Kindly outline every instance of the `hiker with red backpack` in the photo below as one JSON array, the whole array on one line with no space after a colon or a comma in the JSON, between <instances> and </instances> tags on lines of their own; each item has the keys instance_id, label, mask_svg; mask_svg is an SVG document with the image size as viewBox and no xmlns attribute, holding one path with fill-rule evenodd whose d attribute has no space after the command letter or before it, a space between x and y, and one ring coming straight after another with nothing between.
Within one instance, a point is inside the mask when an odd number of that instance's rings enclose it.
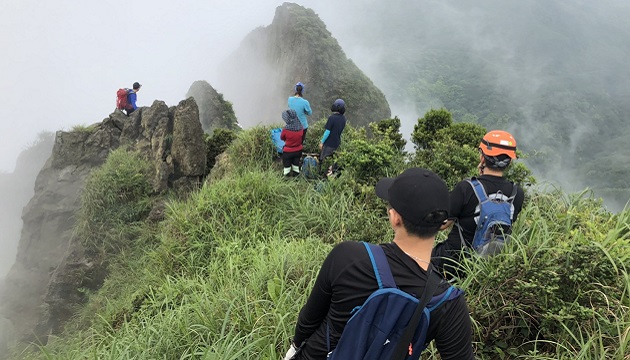
<instances>
[{"instance_id":1,"label":"hiker with red backpack","mask_svg":"<svg viewBox=\"0 0 630 360\"><path fill-rule=\"evenodd\" d=\"M520 187L504 178L505 173L512 161L517 158L516 149L516 141L508 131L494 130L489 132L484 136L479 145L479 161L478 168L480 176L462 181L455 186L451 193L450 213L451 217L446 226L454 225L446 240L436 245L433 251L432 260L438 269L446 272L447 277L460 276L462 272L458 265L463 256L467 256L474 253L484 256L494 255L499 252L507 240L506 236L511 233L511 225L517 218L522 208L524 200L524 192Z\"/></svg>"},{"instance_id":2,"label":"hiker with red backpack","mask_svg":"<svg viewBox=\"0 0 630 360\"><path fill-rule=\"evenodd\" d=\"M357 242L343 242L335 246L324 261L307 302L300 311L292 343L284 358L297 360L312 359L351 360L360 359L419 359L424 348L434 339L442 360L473 360L471 321L463 292L447 283L431 266L430 257L435 236L448 218L449 192L443 180L429 170L410 168L395 178L382 178L375 187L376 195L389 202L387 213L394 235L393 242L379 245Z\"/></svg>"},{"instance_id":3,"label":"hiker with red backpack","mask_svg":"<svg viewBox=\"0 0 630 360\"><path fill-rule=\"evenodd\" d=\"M125 112L127 116L134 112L137 108L136 102L137 98L136 94L140 89L142 85L137 82L135 82L132 87L132 89L122 88L117 91L117 109Z\"/></svg>"}]
</instances>

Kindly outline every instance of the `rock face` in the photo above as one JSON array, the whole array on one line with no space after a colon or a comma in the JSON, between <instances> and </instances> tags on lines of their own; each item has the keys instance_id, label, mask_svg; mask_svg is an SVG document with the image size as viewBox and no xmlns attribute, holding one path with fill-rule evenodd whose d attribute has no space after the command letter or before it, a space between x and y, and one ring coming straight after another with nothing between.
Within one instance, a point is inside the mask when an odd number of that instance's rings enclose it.
<instances>
[{"instance_id":1,"label":"rock face","mask_svg":"<svg viewBox=\"0 0 630 360\"><path fill-rule=\"evenodd\" d=\"M190 98L169 109L163 101L155 101L150 108L141 108L128 117L117 111L101 122L84 129L69 132L57 131L52 154L37 177L34 196L25 208L22 216L24 223L15 264L9 272L0 295L0 315L10 321L16 340L45 341L47 335L60 332L65 321L73 315L73 309L85 299L79 289L99 289L107 272L106 265L95 261L86 254L80 242L72 237L75 216L81 205L80 196L87 177L93 169L103 164L111 151L121 146L138 151L154 163L153 189L157 194L181 185L189 186L200 181L200 176L204 174L206 161L202 130L195 101Z\"/></svg>"},{"instance_id":2,"label":"rock face","mask_svg":"<svg viewBox=\"0 0 630 360\"><path fill-rule=\"evenodd\" d=\"M338 43L315 12L295 4L285 3L277 9L272 24L255 30L244 39L239 48L222 66L220 84L226 95L234 101L240 122L245 125L254 125L260 123L282 123L281 113L287 106L287 97L294 95L294 85L299 81L306 85L304 96L310 103L313 110L312 120L317 120L330 115L330 107L336 98L342 98L346 101L347 109L346 117L355 125L363 125L390 117L391 112L384 95L360 69L347 57Z\"/></svg>"},{"instance_id":3,"label":"rock face","mask_svg":"<svg viewBox=\"0 0 630 360\"><path fill-rule=\"evenodd\" d=\"M191 86L186 96L194 98L199 108L199 117L202 127L205 132L210 133L217 128L222 128L232 130L236 130L240 128L233 109L232 104L224 99L222 94L217 92L210 84L205 81L195 81Z\"/></svg>"},{"instance_id":4,"label":"rock face","mask_svg":"<svg viewBox=\"0 0 630 360\"><path fill-rule=\"evenodd\" d=\"M22 226L21 214L22 210L33 196L36 177L50 156L54 141L54 134L49 132L39 134L34 143L20 154L17 160L15 170L11 173L0 173L0 230L0 249L0 278L4 278L9 271L15 259Z\"/></svg>"}]
</instances>

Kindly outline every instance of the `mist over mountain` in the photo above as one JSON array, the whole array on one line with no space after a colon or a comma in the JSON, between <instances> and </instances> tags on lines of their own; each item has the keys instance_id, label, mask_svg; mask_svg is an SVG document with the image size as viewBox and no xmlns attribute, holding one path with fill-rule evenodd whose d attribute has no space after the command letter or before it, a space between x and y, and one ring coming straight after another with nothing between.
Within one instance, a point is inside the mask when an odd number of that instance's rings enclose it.
<instances>
[{"instance_id":1,"label":"mist over mountain","mask_svg":"<svg viewBox=\"0 0 630 360\"><path fill-rule=\"evenodd\" d=\"M536 170L540 180L554 180L573 190L589 186L607 198L610 209L621 209L629 197L627 160L630 156L627 98L630 93L630 71L623 60L630 54L630 31L624 21L630 13L630 6L612 1L593 4L584 1L548 3L541 0L506 4L496 0L464 5L454 1L401 1L394 4L374 1L334 3L324 0L309 8L287 2L278 8L271 24L253 29L219 68L220 82L195 81L188 91L189 98L173 108L158 100L127 118L117 110L99 123L58 132L56 140L46 135L23 153L13 174L0 174L1 246L10 248L18 235L22 237L16 263L3 284L0 280L0 359L6 334L29 341L60 335L77 313L108 281L110 260L117 256L133 258L127 247L133 245L143 255L143 241L149 242L168 212L172 225L181 219L182 227L152 243L156 246L175 233L176 245L186 245L192 236L200 236L200 246L173 258L168 250L154 261L160 266L186 258L205 265L215 241L231 240L228 235L209 240L208 234L223 225L257 213L247 202L238 206L246 213L224 216L202 215L203 221L192 221L166 206L161 196L173 190L195 189L208 173L208 131L277 122L295 81L305 81L316 121L327 114L331 101L340 96L347 100L349 120L357 127L392 116L389 105L404 121L402 131L407 137L416 121L429 108L446 107L458 122L477 122L489 128L503 128L514 133L521 149L530 155L524 160ZM254 186L233 187L242 193L260 183L277 186L269 147L268 129L258 128L240 138L240 144L223 158L221 176L250 176ZM151 292L141 284L114 315L108 330L136 320L128 316L147 308ZM191 219L205 211L223 210L222 202L191 204ZM136 158L122 151L128 147L143 152L146 174L136 174ZM366 221L357 216L347 235L362 239ZM91 183L89 196L81 195L93 173L109 162L98 185ZM116 188L125 164L129 170L130 188ZM356 144L372 145L365 132L346 131L346 135L366 137ZM1 262L7 269L16 257L5 250ZM252 200L275 206L273 202L253 191ZM112 200L105 215L97 200ZM399 148L390 164L404 164ZM384 165L375 170L391 173L401 170ZM246 221L237 230L251 231L253 222ZM331 216L339 207L332 204L322 215ZM349 156L363 154L360 147L351 148ZM373 243L382 240L382 233L371 233ZM76 232L77 218L82 218L82 231ZM205 224L194 231L185 230L194 224ZM560 229L556 234L571 235L571 230ZM266 175L251 175L253 167ZM163 273L185 269L177 265ZM286 232L278 231L281 241L285 242ZM204 191L215 192L210 181ZM27 225L20 233L22 217ZM91 305L100 311L102 302ZM360 214L358 206L347 206ZM208 253L197 250L208 245ZM291 210L304 213L302 206ZM353 205L366 205L362 199ZM279 211L261 212L277 215Z\"/></svg>"},{"instance_id":2,"label":"mist over mountain","mask_svg":"<svg viewBox=\"0 0 630 360\"><path fill-rule=\"evenodd\" d=\"M430 108L443 106L453 113L455 121L476 121L489 128L504 128L514 133L520 148L531 155L525 162L531 165L541 180L555 181L571 191L590 187L606 199L610 209L619 210L630 198L626 183L630 170L620 165L627 161L629 153L621 144L630 140L628 125L630 109L630 69L624 64L630 53L630 28L626 20L630 14L630 4L620 1L591 2L587 1L555 2L542 1L508 2L492 0L471 3L430 1L399 1L394 4L371 1L340 4L320 14L348 54L385 93L396 115L400 109L420 115ZM342 21L330 21L334 14L350 14ZM402 119L407 123L416 121L411 115Z\"/></svg>"},{"instance_id":3,"label":"mist over mountain","mask_svg":"<svg viewBox=\"0 0 630 360\"><path fill-rule=\"evenodd\" d=\"M225 100L222 94L217 92L207 81L199 81L193 82L185 97L193 97L198 105L199 109L199 116L202 128L205 132L210 133L215 129L219 128L235 130L240 128L232 107L231 103Z\"/></svg>"},{"instance_id":4,"label":"mist over mountain","mask_svg":"<svg viewBox=\"0 0 630 360\"><path fill-rule=\"evenodd\" d=\"M287 97L294 95L294 86L298 81L305 84L304 96L310 103L313 110L311 122L329 116L331 104L338 98L343 98L352 112L348 112L348 119L355 124L362 125L387 118L392 114L384 95L351 59L347 58L345 52L331 33L327 30L326 25L314 11L293 3L285 3L277 8L273 21L269 26L257 28L247 35L237 50L220 66L218 86L234 104L240 122L248 126L281 122L280 113L287 108Z\"/></svg>"},{"instance_id":5,"label":"mist over mountain","mask_svg":"<svg viewBox=\"0 0 630 360\"><path fill-rule=\"evenodd\" d=\"M15 170L10 173L0 173L0 220L0 270L0 279L4 277L14 263L22 225L22 210L33 196L36 177L51 154L55 135L45 132L40 134L35 142L21 153L18 158Z\"/></svg>"}]
</instances>

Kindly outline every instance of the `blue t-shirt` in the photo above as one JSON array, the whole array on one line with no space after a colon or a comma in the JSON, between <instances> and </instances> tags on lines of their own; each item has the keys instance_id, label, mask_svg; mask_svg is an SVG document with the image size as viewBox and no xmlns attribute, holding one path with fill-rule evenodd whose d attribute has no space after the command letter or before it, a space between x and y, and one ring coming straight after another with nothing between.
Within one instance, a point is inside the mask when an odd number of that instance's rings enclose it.
<instances>
[{"instance_id":1,"label":"blue t-shirt","mask_svg":"<svg viewBox=\"0 0 630 360\"><path fill-rule=\"evenodd\" d=\"M308 100L296 96L288 97L288 107L296 112L299 119L304 129L307 129L308 127L307 115L311 115L312 111Z\"/></svg>"}]
</instances>

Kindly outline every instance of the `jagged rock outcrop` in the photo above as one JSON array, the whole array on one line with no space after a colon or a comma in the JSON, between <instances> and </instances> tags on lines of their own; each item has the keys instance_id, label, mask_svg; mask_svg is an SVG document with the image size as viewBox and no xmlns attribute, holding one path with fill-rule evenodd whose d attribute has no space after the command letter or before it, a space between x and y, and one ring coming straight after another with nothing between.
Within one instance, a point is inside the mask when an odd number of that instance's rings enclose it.
<instances>
[{"instance_id":1,"label":"jagged rock outcrop","mask_svg":"<svg viewBox=\"0 0 630 360\"><path fill-rule=\"evenodd\" d=\"M231 103L225 100L222 93L218 93L207 81L195 81L188 90L186 97L193 97L199 108L199 117L203 130L207 133L211 133L214 129L219 128L234 130L240 129L238 122Z\"/></svg>"},{"instance_id":2,"label":"jagged rock outcrop","mask_svg":"<svg viewBox=\"0 0 630 360\"><path fill-rule=\"evenodd\" d=\"M287 98L294 93L293 87L299 80L306 85L304 96L311 104L313 111L311 119L316 120L330 115L330 107L335 99L342 98L347 102L347 118L355 125L363 125L390 117L391 112L384 95L360 69L346 55L336 40L327 29L325 25L314 11L292 3L285 3L277 8L274 19L271 25L254 30L243 41L237 51L226 60L220 71L220 85L227 97L233 100L241 123L245 125L254 125L260 123L281 123L281 113L287 106Z\"/></svg>"},{"instance_id":3,"label":"jagged rock outcrop","mask_svg":"<svg viewBox=\"0 0 630 360\"><path fill-rule=\"evenodd\" d=\"M17 339L31 341L46 341L46 335L60 332L78 304L84 300L81 289L98 289L107 273L106 264L95 260L87 254L80 241L72 236L75 216L81 205L80 196L87 177L93 169L103 164L111 151L121 146L138 151L154 163L154 174L153 189L155 193L161 193L172 187L186 187L199 182L205 171L205 149L197 105L194 99L190 98L169 109L163 101L155 101L150 108L141 108L128 117L117 111L101 122L84 129L69 132L61 131L57 132L52 154L37 177L34 196L25 208L22 216L24 223L16 260L1 291L0 306L1 317L9 318Z\"/></svg>"}]
</instances>

